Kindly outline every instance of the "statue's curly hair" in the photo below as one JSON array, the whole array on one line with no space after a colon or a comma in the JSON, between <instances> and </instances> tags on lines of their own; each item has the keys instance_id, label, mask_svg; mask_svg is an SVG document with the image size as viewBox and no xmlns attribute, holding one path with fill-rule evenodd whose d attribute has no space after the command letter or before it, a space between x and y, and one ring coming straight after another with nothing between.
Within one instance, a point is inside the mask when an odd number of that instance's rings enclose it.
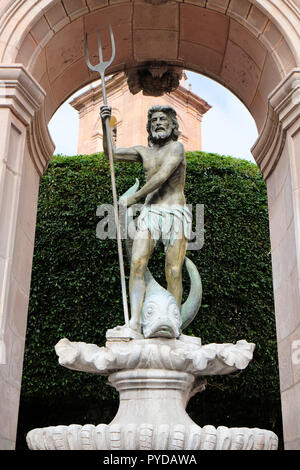
<instances>
[{"instance_id":1,"label":"statue's curly hair","mask_svg":"<svg viewBox=\"0 0 300 470\"><path fill-rule=\"evenodd\" d=\"M179 124L177 118L177 114L175 110L175 109L168 105L153 105L148 111L148 118L146 127L148 134L148 142L152 142L153 141L151 133L151 118L154 112L163 112L168 115L171 119L174 127L173 128L171 136L172 140L177 141L180 134L179 128Z\"/></svg>"}]
</instances>

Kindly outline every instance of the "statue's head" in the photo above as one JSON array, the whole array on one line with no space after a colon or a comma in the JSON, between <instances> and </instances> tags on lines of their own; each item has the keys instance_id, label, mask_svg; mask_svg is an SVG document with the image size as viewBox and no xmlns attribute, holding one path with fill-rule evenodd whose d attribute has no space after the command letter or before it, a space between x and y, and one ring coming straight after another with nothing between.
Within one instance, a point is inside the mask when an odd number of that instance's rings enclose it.
<instances>
[{"instance_id":1,"label":"statue's head","mask_svg":"<svg viewBox=\"0 0 300 470\"><path fill-rule=\"evenodd\" d=\"M170 138L175 141L177 140L180 134L179 130L179 126L177 118L176 112L171 106L165 105L155 105L150 108L148 112L147 130L148 132L148 141L149 145L157 143L162 143Z\"/></svg>"}]
</instances>

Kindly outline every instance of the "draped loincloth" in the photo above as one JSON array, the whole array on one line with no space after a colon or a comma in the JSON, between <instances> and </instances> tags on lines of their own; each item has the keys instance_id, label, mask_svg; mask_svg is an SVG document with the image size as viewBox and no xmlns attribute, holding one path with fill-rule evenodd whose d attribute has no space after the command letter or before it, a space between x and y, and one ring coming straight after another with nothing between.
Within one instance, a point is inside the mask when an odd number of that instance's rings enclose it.
<instances>
[{"instance_id":1,"label":"draped loincloth","mask_svg":"<svg viewBox=\"0 0 300 470\"><path fill-rule=\"evenodd\" d=\"M156 205L146 206L143 207L137 221L137 231L146 231L148 229L155 245L160 238L164 245L165 251L167 250L169 245L173 245L176 239L182 239L183 236L188 241L190 238L192 226L192 214L186 205L184 206L178 205L167 207Z\"/></svg>"}]
</instances>

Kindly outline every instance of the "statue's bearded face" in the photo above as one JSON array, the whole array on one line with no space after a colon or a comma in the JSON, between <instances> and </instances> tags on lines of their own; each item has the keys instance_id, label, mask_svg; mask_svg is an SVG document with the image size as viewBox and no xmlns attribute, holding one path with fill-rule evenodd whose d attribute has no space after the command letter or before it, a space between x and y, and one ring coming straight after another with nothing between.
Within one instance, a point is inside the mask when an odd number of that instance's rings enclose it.
<instances>
[{"instance_id":1,"label":"statue's bearded face","mask_svg":"<svg viewBox=\"0 0 300 470\"><path fill-rule=\"evenodd\" d=\"M172 120L167 114L161 111L157 111L152 114L150 121L150 129L153 142L154 141L163 141L169 138L174 128Z\"/></svg>"}]
</instances>

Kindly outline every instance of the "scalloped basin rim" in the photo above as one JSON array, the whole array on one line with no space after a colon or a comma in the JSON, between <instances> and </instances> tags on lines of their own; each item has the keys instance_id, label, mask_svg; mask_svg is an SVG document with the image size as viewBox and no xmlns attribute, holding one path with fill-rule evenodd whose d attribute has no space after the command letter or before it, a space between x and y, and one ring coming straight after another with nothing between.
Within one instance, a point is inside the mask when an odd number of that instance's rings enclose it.
<instances>
[{"instance_id":1,"label":"scalloped basin rim","mask_svg":"<svg viewBox=\"0 0 300 470\"><path fill-rule=\"evenodd\" d=\"M146 339L135 339L127 342L121 341L107 342L105 347L100 347L96 345L82 342L72 342L65 338L61 339L55 346L55 350L59 358L59 362L62 366L75 370L104 375L108 375L117 370L136 369L151 369L182 370L197 375L222 375L245 369L252 359L255 345L244 340L240 340L235 343L213 344L201 345L201 338L190 337L182 335L179 339L156 338Z\"/></svg>"},{"instance_id":2,"label":"scalloped basin rim","mask_svg":"<svg viewBox=\"0 0 300 470\"><path fill-rule=\"evenodd\" d=\"M228 428L224 426L215 427L208 424L202 428L196 425L177 425L161 424L157 426L147 423L138 425L131 423L122 426L116 423L111 425L101 424L97 426L87 424L83 426L79 425L62 426L53 426L31 430L26 437L29 449L34 450L276 450L278 446L278 438L273 432L256 428Z\"/></svg>"}]
</instances>

